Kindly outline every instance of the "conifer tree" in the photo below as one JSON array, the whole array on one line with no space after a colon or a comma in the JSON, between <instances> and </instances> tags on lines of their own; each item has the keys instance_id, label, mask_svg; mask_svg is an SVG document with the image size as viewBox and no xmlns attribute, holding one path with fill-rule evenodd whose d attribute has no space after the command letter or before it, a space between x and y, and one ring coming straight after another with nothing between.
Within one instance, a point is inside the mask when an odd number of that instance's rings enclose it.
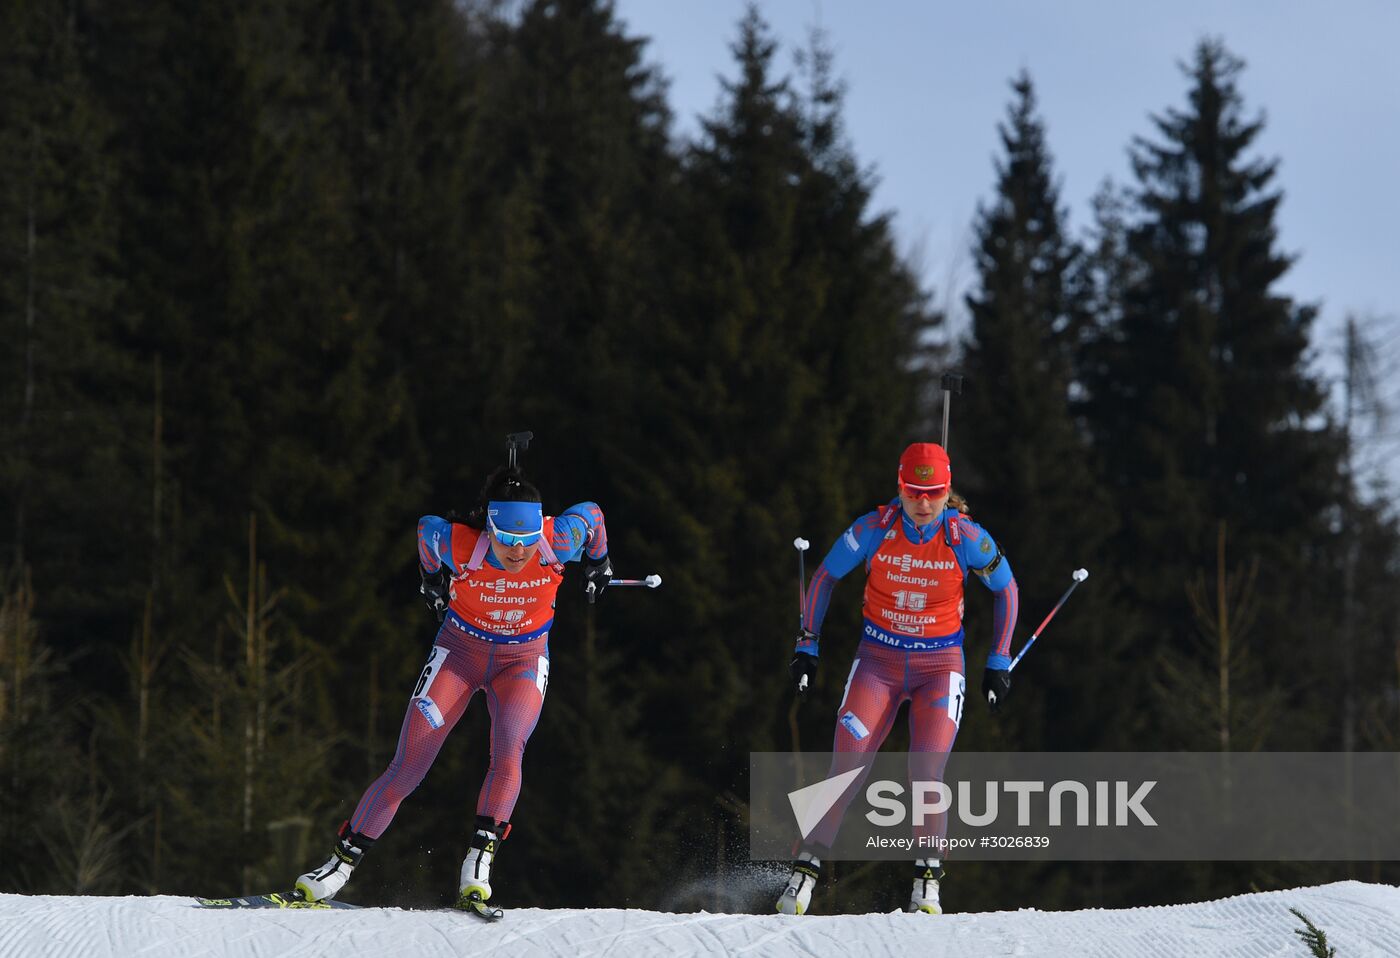
<instances>
[{"instance_id":1,"label":"conifer tree","mask_svg":"<svg viewBox=\"0 0 1400 958\"><path fill-rule=\"evenodd\" d=\"M1017 638L1030 635L1026 620L1053 605L1076 567L1097 565L1113 516L1092 472L1087 440L1072 416L1070 407L1077 381L1078 344L1088 318L1082 250L1069 236L1031 78L1023 72L1010 84L1015 95L999 131L1003 152L996 164L996 197L978 211L975 254L980 282L966 300L973 321L963 357L967 380L953 436L956 481L1010 560L1020 588L1022 626ZM975 722L970 730L974 739L984 734L1007 735L1021 747L1032 747L1040 735L1063 747L1090 748L1103 732L1102 709L1114 707L1097 697L1093 707L1066 707L1064 692L1082 680L1086 660L1108 671L1117 652L1109 603L1114 577L1077 595L1071 621L1064 622L1052 645L1037 650L1040 656L1018 672L1018 707L993 728ZM969 603L969 672L973 682L981 668L987 617L975 596Z\"/></svg>"},{"instance_id":2,"label":"conifer tree","mask_svg":"<svg viewBox=\"0 0 1400 958\"><path fill-rule=\"evenodd\" d=\"M163 454L151 483L163 491L159 554L126 567L140 595L152 588L154 563L169 570L151 599L153 631L202 651L220 627L224 577L244 567L247 515L259 517L261 551L271 577L287 590L281 606L291 646L308 640L332 667L316 674L294 706L324 716L356 674L361 650L395 640L394 608L380 597L411 549L411 517L395 519L404 459L385 439L405 416L405 403L381 368L379 314L359 308L351 294L350 219L346 167L328 131L334 103L305 56L308 5L213 4L99 10L98 83L118 127L113 154L121 162L121 269L128 282L117 305L130 324L124 345L144 369L162 369ZM228 815L165 823L172 835L184 824L213 843L241 847L239 823ZM113 634L104 654L110 663L142 617L144 602L109 611ZM302 809L322 806L329 786L325 773L312 770L283 801ZM187 687L179 695L159 696L165 723L200 703ZM150 456L149 426L136 435L143 462ZM229 826L214 837L199 831L210 822ZM133 874L145 873L144 861L133 854ZM115 78L146 77L139 88ZM137 850L143 856L156 846L143 840Z\"/></svg>"},{"instance_id":3,"label":"conifer tree","mask_svg":"<svg viewBox=\"0 0 1400 958\"><path fill-rule=\"evenodd\" d=\"M461 204L452 241L461 264L460 302L424 319L442 333L414 366L443 374L415 379L412 389L436 490L451 503L471 502L485 472L499 463L502 434L528 427L537 437L523 460L527 476L541 488L549 514L580 500L597 500L606 512L613 555L621 567L645 561L633 544L647 537L630 506L642 493L626 480L648 457L636 415L648 399L634 387L635 361L629 356L661 312L664 219L658 212L676 169L666 139L669 117L658 78L642 58L642 41L625 35L608 2L568 0L525 4L517 19L478 16L465 40L481 59L474 70L469 125L460 166L448 184ZM659 629L656 603L609 596L593 610L583 602L574 572L562 586L551 644L552 677L545 709L529 747L527 784L516 813L518 828L502 865L527 894L584 905L600 903L600 896L649 893L642 858L666 854L671 838L654 832L648 803L634 800L649 782L656 791L651 807L671 808L660 785L668 775L651 772L632 704L653 666L647 654ZM466 773L482 751L480 739L465 742L443 770L474 790L481 779ZM618 877L604 890L570 867L531 867L543 861L591 863ZM562 816L558 797L565 794L582 796ZM462 348L444 365L443 344ZM598 836L607 833L619 839L600 846Z\"/></svg>"},{"instance_id":4,"label":"conifer tree","mask_svg":"<svg viewBox=\"0 0 1400 958\"><path fill-rule=\"evenodd\" d=\"M139 506L139 462L125 456L124 437L141 426L136 376L118 347L122 324L109 311L118 286L114 257L114 165L105 150L112 127L82 69L88 43L69 4L39 1L6 6L0 14L0 343L0 445L6 450L0 472L0 568L30 567L41 600L70 623L101 621L108 604L130 597L122 582L126 552L119 538L92 535ZM67 628L50 635L60 648L72 649Z\"/></svg>"},{"instance_id":5,"label":"conifer tree","mask_svg":"<svg viewBox=\"0 0 1400 958\"><path fill-rule=\"evenodd\" d=\"M1260 562L1259 631L1275 646L1299 643L1327 616L1332 600L1307 570L1329 562L1323 508L1338 495L1335 437L1312 422L1321 405L1321 389L1307 369L1305 351L1315 309L1296 304L1275 289L1291 260L1277 249L1275 214L1282 196L1271 186L1278 164L1247 155L1264 127L1262 118L1247 118L1238 82L1243 64L1214 39L1200 43L1189 68L1189 107L1154 118L1160 141L1135 141L1136 214L1126 233L1127 279L1119 314L1101 328L1089 365L1090 415L1123 526L1114 551L1130 595L1146 617L1144 642L1189 644L1194 627L1187 586L1205 573L1213 582L1219 536L1228 534L1230 553L1243 563ZM1281 658L1269 657L1275 670L1285 671Z\"/></svg>"},{"instance_id":6,"label":"conifer tree","mask_svg":"<svg viewBox=\"0 0 1400 958\"><path fill-rule=\"evenodd\" d=\"M0 579L0 827L11 847L11 869L4 886L15 891L61 893L75 891L51 852L56 848L73 851L75 843L64 841L68 807L60 808L53 799L64 794L78 804L91 794L81 787L80 759L72 739L78 703L68 687L67 662L57 654L35 617L36 598L32 578L24 568Z\"/></svg>"},{"instance_id":7,"label":"conifer tree","mask_svg":"<svg viewBox=\"0 0 1400 958\"><path fill-rule=\"evenodd\" d=\"M343 201L348 222L343 280L358 323L382 333L374 374L407 406L385 438L384 456L401 464L401 493L416 491L407 477L422 476L419 492L465 498L476 488L475 464L442 453L453 442L469 447L479 440L470 393L453 371L479 368L486 362L485 313L471 297L481 196L489 194L473 165L473 146L480 127L471 105L479 97L485 43L475 7L443 1L423 4L363 3L306 6L306 53L317 78L325 84L326 135L346 177ZM425 508L401 501L408 523Z\"/></svg>"},{"instance_id":8,"label":"conifer tree","mask_svg":"<svg viewBox=\"0 0 1400 958\"><path fill-rule=\"evenodd\" d=\"M642 58L642 40L626 36L606 0L543 0L526 5L517 24L487 21L479 112L473 118L479 133L470 151L471 187L469 198L480 222L473 224L471 309L492 382L478 392L477 403L491 437L528 423L540 439L530 458L537 475L551 490L563 481L606 474L612 453L631 454L630 411L637 399L626 376L627 353L656 319L663 287L657 273L664 254L663 197L676 168L666 140L670 118L659 77ZM560 417L592 421L595 428L576 431L549 428Z\"/></svg>"},{"instance_id":9,"label":"conifer tree","mask_svg":"<svg viewBox=\"0 0 1400 958\"><path fill-rule=\"evenodd\" d=\"M775 65L777 46L757 11L750 8L732 45L736 67L717 112L703 120L701 138L685 154L680 213L683 253L669 272L676 309L643 344L644 425L653 460L644 479L643 525L662 543L685 543L680 554L652 549L676 581L667 631L682 646L705 651L687 658L685 669L663 670L647 701L660 752L691 754L704 777L687 796L687 805L714 809L715 793L742 792L748 750L818 746L831 735L829 716L813 706L795 711L787 670L797 620L793 536L800 533L817 545L807 573L847 522L893 495L893 466L914 418L918 332L937 321L894 248L888 222L868 209L870 185L840 131L841 94L820 41L816 44L806 88L798 88ZM810 697L829 694L856 639L859 588L848 584L826 624L827 671ZM713 832L692 833L691 842L714 846ZM677 815L677 826L694 832L697 820Z\"/></svg>"}]
</instances>

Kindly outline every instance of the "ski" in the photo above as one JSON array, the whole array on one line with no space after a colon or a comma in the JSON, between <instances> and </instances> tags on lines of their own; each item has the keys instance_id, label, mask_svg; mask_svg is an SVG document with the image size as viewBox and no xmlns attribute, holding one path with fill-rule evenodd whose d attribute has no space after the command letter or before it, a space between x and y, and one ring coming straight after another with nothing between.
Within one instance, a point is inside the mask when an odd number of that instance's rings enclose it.
<instances>
[{"instance_id":1,"label":"ski","mask_svg":"<svg viewBox=\"0 0 1400 958\"><path fill-rule=\"evenodd\" d=\"M481 898L479 892L474 891L469 894L460 896L454 908L458 910L467 911L488 922L495 922L504 917L504 912L501 908L489 904Z\"/></svg>"},{"instance_id":2,"label":"ski","mask_svg":"<svg viewBox=\"0 0 1400 958\"><path fill-rule=\"evenodd\" d=\"M198 897L194 899L199 907L233 909L355 909L362 907L334 900L326 900L313 902L305 900L299 892L289 892L226 898L208 898ZM476 892L462 897L448 910L468 912L488 922L498 921L505 916L502 908L488 904Z\"/></svg>"},{"instance_id":3,"label":"ski","mask_svg":"<svg viewBox=\"0 0 1400 958\"><path fill-rule=\"evenodd\" d=\"M304 899L299 892L288 892L230 898L208 898L196 897L195 901L200 907L211 908L243 908L314 909L354 909L358 906L333 900L311 902Z\"/></svg>"}]
</instances>

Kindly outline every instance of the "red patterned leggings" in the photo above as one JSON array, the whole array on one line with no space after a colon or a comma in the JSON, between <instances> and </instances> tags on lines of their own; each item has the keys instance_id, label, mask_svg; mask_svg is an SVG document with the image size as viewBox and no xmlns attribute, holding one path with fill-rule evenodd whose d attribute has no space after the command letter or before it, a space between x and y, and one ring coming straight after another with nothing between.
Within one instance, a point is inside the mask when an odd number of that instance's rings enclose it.
<instances>
[{"instance_id":1,"label":"red patterned leggings","mask_svg":"<svg viewBox=\"0 0 1400 958\"><path fill-rule=\"evenodd\" d=\"M865 781L871 756L877 752L890 732L901 703L909 701L910 745L908 768L911 781L931 781L940 779L959 727L966 696L964 656L961 647L932 651L909 651L864 641L859 644L838 712L830 777L866 764L866 771L854 780L843 795L807 838L809 842L830 847L836 838L845 811ZM914 829L914 838L943 837L947 831L944 816L929 816L927 823Z\"/></svg>"},{"instance_id":2,"label":"red patterned leggings","mask_svg":"<svg viewBox=\"0 0 1400 958\"><path fill-rule=\"evenodd\" d=\"M350 829L376 839L386 830L402 801L420 785L441 747L477 690L485 693L491 721L491 762L477 802L477 814L507 822L520 792L524 748L539 719L548 682L549 659L546 636L519 644L493 643L465 635L449 618L438 634L433 651L418 680L405 715L395 755L384 773L365 791L350 820Z\"/></svg>"}]
</instances>

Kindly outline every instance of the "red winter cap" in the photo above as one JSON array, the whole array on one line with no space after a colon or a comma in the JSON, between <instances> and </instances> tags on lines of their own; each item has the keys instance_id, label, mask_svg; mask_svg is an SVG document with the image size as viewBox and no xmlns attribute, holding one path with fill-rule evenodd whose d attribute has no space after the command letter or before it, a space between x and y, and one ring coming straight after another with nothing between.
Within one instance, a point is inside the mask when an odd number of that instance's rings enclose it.
<instances>
[{"instance_id":1,"label":"red winter cap","mask_svg":"<svg viewBox=\"0 0 1400 958\"><path fill-rule=\"evenodd\" d=\"M947 489L951 480L951 468L947 452L937 443L915 443L908 446L901 457L899 467L899 480L902 485L921 492L943 493Z\"/></svg>"}]
</instances>

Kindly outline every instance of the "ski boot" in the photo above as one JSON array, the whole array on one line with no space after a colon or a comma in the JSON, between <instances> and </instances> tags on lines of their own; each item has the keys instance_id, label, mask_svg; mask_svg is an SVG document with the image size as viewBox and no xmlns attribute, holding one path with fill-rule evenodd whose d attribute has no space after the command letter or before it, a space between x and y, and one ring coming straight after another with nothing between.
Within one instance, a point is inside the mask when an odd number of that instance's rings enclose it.
<instances>
[{"instance_id":1,"label":"ski boot","mask_svg":"<svg viewBox=\"0 0 1400 958\"><path fill-rule=\"evenodd\" d=\"M905 910L910 913L923 913L935 915L942 914L939 898L940 882L945 875L939 859L933 858L915 860L915 870L911 898Z\"/></svg>"},{"instance_id":2,"label":"ski boot","mask_svg":"<svg viewBox=\"0 0 1400 958\"><path fill-rule=\"evenodd\" d=\"M477 815L476 829L468 852L461 866L458 907L467 907L473 902L485 902L492 894L490 879L491 868L500 843L509 835L510 826L508 822L496 823L490 816Z\"/></svg>"},{"instance_id":3,"label":"ski boot","mask_svg":"<svg viewBox=\"0 0 1400 958\"><path fill-rule=\"evenodd\" d=\"M777 902L776 909L780 914L801 915L808 911L813 891L820 876L821 860L809 851L802 851L793 864L793 870L788 883Z\"/></svg>"},{"instance_id":4,"label":"ski boot","mask_svg":"<svg viewBox=\"0 0 1400 958\"><path fill-rule=\"evenodd\" d=\"M338 830L338 839L333 848L332 855L325 865L301 876L296 880L295 889L307 901L313 902L331 899L343 888L366 851L374 844L376 840L350 830L348 820Z\"/></svg>"}]
</instances>

